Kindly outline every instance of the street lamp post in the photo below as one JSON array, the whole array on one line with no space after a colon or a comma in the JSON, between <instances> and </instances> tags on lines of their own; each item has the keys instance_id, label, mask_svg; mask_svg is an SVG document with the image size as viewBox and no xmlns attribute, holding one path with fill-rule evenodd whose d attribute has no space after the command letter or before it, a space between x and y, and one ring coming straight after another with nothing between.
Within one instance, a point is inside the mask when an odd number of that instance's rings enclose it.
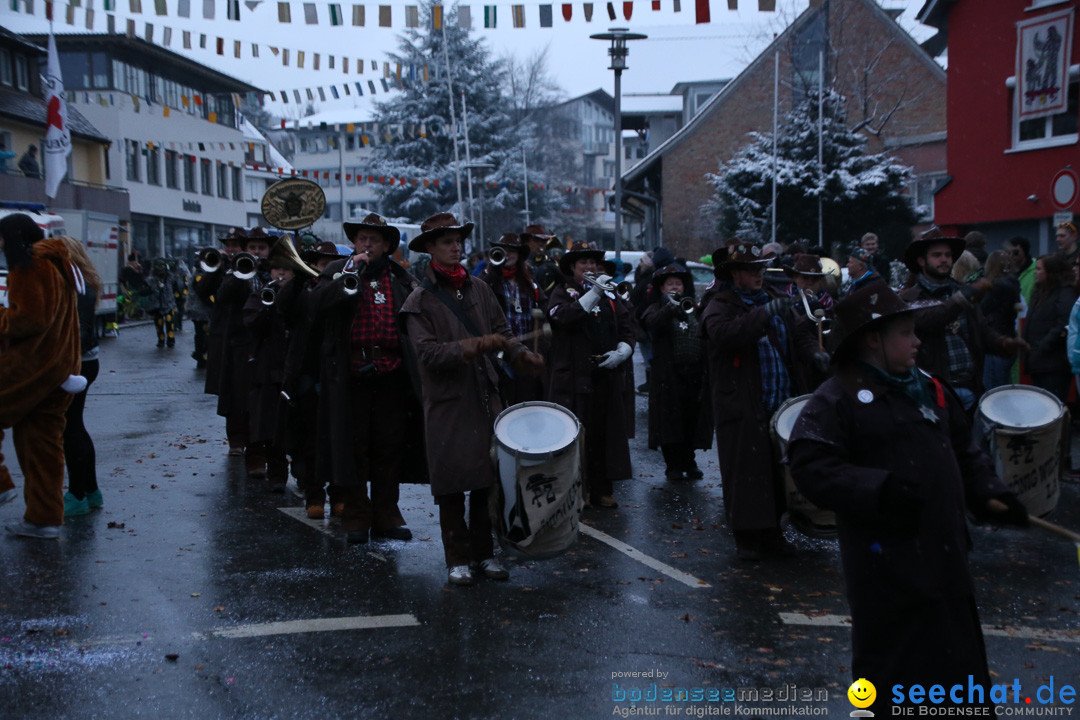
<instances>
[{"instance_id":1,"label":"street lamp post","mask_svg":"<svg viewBox=\"0 0 1080 720\"><path fill-rule=\"evenodd\" d=\"M484 223L484 193L483 189L484 179L489 171L495 168L494 164L481 162L465 164L464 168L470 172L470 180L475 170L481 181L479 192L480 208L478 220L479 238L479 249L482 253L486 249Z\"/></svg>"},{"instance_id":2,"label":"street lamp post","mask_svg":"<svg viewBox=\"0 0 1080 720\"><path fill-rule=\"evenodd\" d=\"M614 70L614 87L615 109L614 117L615 135L615 180L614 184L615 194L615 258L617 263L621 264L622 225L621 220L622 181L621 177L622 161L621 116L621 75L623 70L627 69L628 41L646 39L646 34L632 33L625 28L609 28L609 32L590 35L591 39L606 40L611 42L608 52L611 59L609 69Z\"/></svg>"}]
</instances>

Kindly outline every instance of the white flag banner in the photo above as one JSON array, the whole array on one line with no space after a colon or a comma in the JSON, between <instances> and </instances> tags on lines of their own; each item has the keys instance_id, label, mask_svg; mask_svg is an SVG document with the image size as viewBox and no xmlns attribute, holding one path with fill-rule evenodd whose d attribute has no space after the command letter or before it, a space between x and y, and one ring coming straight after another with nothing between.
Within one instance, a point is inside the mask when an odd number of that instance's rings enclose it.
<instances>
[{"instance_id":1,"label":"white flag banner","mask_svg":"<svg viewBox=\"0 0 1080 720\"><path fill-rule=\"evenodd\" d=\"M71 151L71 141L68 123L68 114L60 68L54 37L50 31L48 46L47 69L42 81L47 110L47 124L44 145L44 163L46 187L46 195L50 198L55 198L60 183L67 174L67 158Z\"/></svg>"},{"instance_id":2,"label":"white flag banner","mask_svg":"<svg viewBox=\"0 0 1080 720\"><path fill-rule=\"evenodd\" d=\"M1067 110L1068 92L1068 74L1070 65L1073 18L1073 8L1064 11L1046 14L1017 23L1018 37L1016 75L1019 81L1016 92L1016 104L1019 120L1026 120L1062 113Z\"/></svg>"}]
</instances>

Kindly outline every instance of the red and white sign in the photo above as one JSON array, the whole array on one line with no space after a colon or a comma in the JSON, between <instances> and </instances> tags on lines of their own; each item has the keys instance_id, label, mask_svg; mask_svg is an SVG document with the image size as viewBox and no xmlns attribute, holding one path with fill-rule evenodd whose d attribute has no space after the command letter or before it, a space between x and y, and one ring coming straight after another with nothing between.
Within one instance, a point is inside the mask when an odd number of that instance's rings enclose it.
<instances>
[{"instance_id":1,"label":"red and white sign","mask_svg":"<svg viewBox=\"0 0 1080 720\"><path fill-rule=\"evenodd\" d=\"M1080 179L1074 170L1066 168L1056 173L1051 184L1051 199L1054 206L1060 210L1066 210L1072 207L1080 196Z\"/></svg>"}]
</instances>

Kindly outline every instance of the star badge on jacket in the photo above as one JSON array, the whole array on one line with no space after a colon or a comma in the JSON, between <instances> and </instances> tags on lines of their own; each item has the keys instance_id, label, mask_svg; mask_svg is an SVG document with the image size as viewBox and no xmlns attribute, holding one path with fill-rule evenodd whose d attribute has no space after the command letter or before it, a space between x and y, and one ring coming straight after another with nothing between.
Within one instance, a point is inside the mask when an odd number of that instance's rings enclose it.
<instances>
[{"instance_id":1,"label":"star badge on jacket","mask_svg":"<svg viewBox=\"0 0 1080 720\"><path fill-rule=\"evenodd\" d=\"M937 422L939 418L933 408L928 406L921 406L920 411L923 417L928 420L932 422Z\"/></svg>"}]
</instances>

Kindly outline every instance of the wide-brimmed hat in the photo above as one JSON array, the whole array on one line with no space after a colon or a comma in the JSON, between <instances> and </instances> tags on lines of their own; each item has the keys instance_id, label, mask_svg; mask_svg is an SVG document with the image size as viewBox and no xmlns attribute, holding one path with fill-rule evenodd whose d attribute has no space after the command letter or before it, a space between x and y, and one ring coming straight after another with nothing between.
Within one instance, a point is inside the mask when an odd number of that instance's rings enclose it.
<instances>
[{"instance_id":1,"label":"wide-brimmed hat","mask_svg":"<svg viewBox=\"0 0 1080 720\"><path fill-rule=\"evenodd\" d=\"M836 305L834 311L834 325L829 334L834 358L842 355L848 351L851 339L863 331L887 319L924 308L940 305L940 300L922 300L909 303L905 302L885 282L877 282L854 291Z\"/></svg>"},{"instance_id":2,"label":"wide-brimmed hat","mask_svg":"<svg viewBox=\"0 0 1080 720\"><path fill-rule=\"evenodd\" d=\"M806 277L825 277L827 273L824 270L819 256L810 254L796 254L792 267L784 266L782 269L784 273L793 278L800 275Z\"/></svg>"},{"instance_id":3,"label":"wide-brimmed hat","mask_svg":"<svg viewBox=\"0 0 1080 720\"><path fill-rule=\"evenodd\" d=\"M222 236L218 237L218 242L222 245L232 241L239 242L242 247L246 246L248 235L246 228L236 227L232 227Z\"/></svg>"},{"instance_id":4,"label":"wide-brimmed hat","mask_svg":"<svg viewBox=\"0 0 1080 720\"><path fill-rule=\"evenodd\" d=\"M393 254L400 243L400 231L396 228L387 224L385 219L374 213L370 213L359 222L343 222L342 226L346 238L351 242L354 234L361 229L368 229L380 234L389 242L388 254Z\"/></svg>"},{"instance_id":5,"label":"wide-brimmed hat","mask_svg":"<svg viewBox=\"0 0 1080 720\"><path fill-rule=\"evenodd\" d=\"M727 257L721 265L728 270L769 264L769 259L764 258L761 246L752 243L740 242L727 245Z\"/></svg>"},{"instance_id":6,"label":"wide-brimmed hat","mask_svg":"<svg viewBox=\"0 0 1080 720\"><path fill-rule=\"evenodd\" d=\"M338 247L335 243L328 241L321 241L314 248L301 251L300 255L302 260L307 263L312 264L317 262L321 259L337 259L348 256L343 255L338 251Z\"/></svg>"},{"instance_id":7,"label":"wide-brimmed hat","mask_svg":"<svg viewBox=\"0 0 1080 720\"><path fill-rule=\"evenodd\" d=\"M539 224L528 225L520 235L522 241L527 243L534 239L542 241L546 243L555 238L557 239L555 235L549 234L543 226Z\"/></svg>"},{"instance_id":8,"label":"wide-brimmed hat","mask_svg":"<svg viewBox=\"0 0 1080 720\"><path fill-rule=\"evenodd\" d=\"M492 242L492 246L499 247L509 250L519 251L519 259L522 259L528 253L529 249L527 245L523 242L518 234L510 232L502 234L498 241Z\"/></svg>"},{"instance_id":9,"label":"wide-brimmed hat","mask_svg":"<svg viewBox=\"0 0 1080 720\"><path fill-rule=\"evenodd\" d=\"M656 270L650 280L650 284L658 290L669 277L677 277L682 280L684 287L684 294L692 294L693 286L693 276L685 267L678 263L673 262Z\"/></svg>"},{"instance_id":10,"label":"wide-brimmed hat","mask_svg":"<svg viewBox=\"0 0 1080 720\"><path fill-rule=\"evenodd\" d=\"M602 263L604 259L604 251L593 248L585 241L575 241L559 260L558 263L559 269L565 274L569 276L573 274L572 267L575 262L582 259L592 258L598 263Z\"/></svg>"},{"instance_id":11,"label":"wide-brimmed hat","mask_svg":"<svg viewBox=\"0 0 1080 720\"><path fill-rule=\"evenodd\" d=\"M427 243L438 238L442 234L452 231L459 232L462 240L468 237L474 228L474 223L468 222L460 225L454 215L445 212L433 215L421 223L421 233L411 240L408 247L410 251L427 253Z\"/></svg>"},{"instance_id":12,"label":"wide-brimmed hat","mask_svg":"<svg viewBox=\"0 0 1080 720\"><path fill-rule=\"evenodd\" d=\"M903 261L905 265L912 273L919 274L921 270L917 260L924 255L932 245L941 243L950 245L953 261L957 260L963 252L966 246L965 240L961 237L946 235L939 227L935 226L911 241L905 251Z\"/></svg>"},{"instance_id":13,"label":"wide-brimmed hat","mask_svg":"<svg viewBox=\"0 0 1080 720\"><path fill-rule=\"evenodd\" d=\"M246 238L245 245L254 240L265 242L268 246L272 247L280 240L284 237L291 238L291 236L276 236L269 234L263 227L254 227L246 232Z\"/></svg>"}]
</instances>

